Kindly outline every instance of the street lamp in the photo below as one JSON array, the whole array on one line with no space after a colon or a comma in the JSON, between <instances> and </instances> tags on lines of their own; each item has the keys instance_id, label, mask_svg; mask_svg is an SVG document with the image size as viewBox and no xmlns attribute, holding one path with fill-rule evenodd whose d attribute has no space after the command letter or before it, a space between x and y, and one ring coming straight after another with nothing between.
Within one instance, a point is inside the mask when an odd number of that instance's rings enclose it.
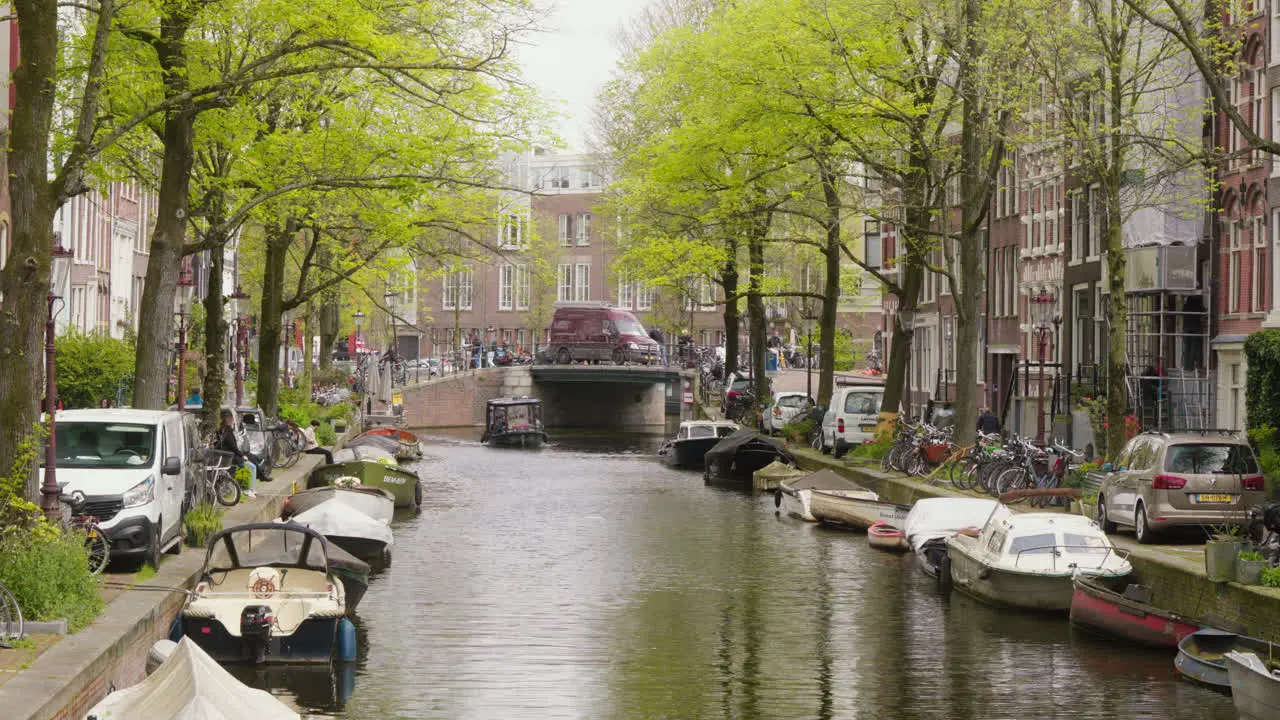
<instances>
[{"instance_id":1,"label":"street lamp","mask_svg":"<svg viewBox=\"0 0 1280 720\"><path fill-rule=\"evenodd\" d=\"M357 353L358 351L358 347L362 339L361 330L362 322L366 315L358 309L353 315L356 333L357 347Z\"/></svg>"},{"instance_id":2,"label":"street lamp","mask_svg":"<svg viewBox=\"0 0 1280 720\"><path fill-rule=\"evenodd\" d=\"M1036 444L1043 446L1045 442L1045 425L1043 408L1044 400L1044 383L1046 347L1049 336L1051 322L1056 325L1060 321L1054 318L1053 312L1056 306L1056 299L1052 294L1045 292L1031 298L1029 303L1033 329L1036 334L1038 345L1039 374L1037 406L1037 425Z\"/></svg>"},{"instance_id":3,"label":"street lamp","mask_svg":"<svg viewBox=\"0 0 1280 720\"><path fill-rule=\"evenodd\" d=\"M44 482L41 490L43 511L51 521L61 516L59 500L61 492L56 479L56 411L57 401L56 378L56 347L55 302L62 300L62 294L66 292L74 252L62 247L59 236L54 238L57 243L51 253L50 289L47 296L46 339L46 412L48 416L49 432L46 448Z\"/></svg>"},{"instance_id":4,"label":"street lamp","mask_svg":"<svg viewBox=\"0 0 1280 720\"><path fill-rule=\"evenodd\" d=\"M235 385L236 407L244 406L244 380L247 349L247 317L241 313L241 301L246 299L250 296L242 290L241 286L237 283L235 291L227 297L235 301L236 315L235 342Z\"/></svg>"},{"instance_id":5,"label":"street lamp","mask_svg":"<svg viewBox=\"0 0 1280 720\"><path fill-rule=\"evenodd\" d=\"M384 300L391 323L391 357L394 358L398 353L398 330L396 324L396 316L394 308L392 306L392 302L396 295L394 292L389 291L384 294Z\"/></svg>"},{"instance_id":6,"label":"street lamp","mask_svg":"<svg viewBox=\"0 0 1280 720\"><path fill-rule=\"evenodd\" d=\"M906 400L904 404L908 422L912 418L912 379L913 369L912 346L914 330L914 323L918 312L913 308L900 308L897 313L897 320L903 332L906 343L906 387L905 392Z\"/></svg>"},{"instance_id":7,"label":"street lamp","mask_svg":"<svg viewBox=\"0 0 1280 720\"><path fill-rule=\"evenodd\" d=\"M194 287L195 283L192 271L183 268L180 272L177 284L179 288L183 289L182 295L179 299L179 310L175 313L179 319L177 351L178 369L176 403L179 413L183 412L185 407L185 353L187 348L186 341L186 319L188 315L186 304L187 289Z\"/></svg>"}]
</instances>

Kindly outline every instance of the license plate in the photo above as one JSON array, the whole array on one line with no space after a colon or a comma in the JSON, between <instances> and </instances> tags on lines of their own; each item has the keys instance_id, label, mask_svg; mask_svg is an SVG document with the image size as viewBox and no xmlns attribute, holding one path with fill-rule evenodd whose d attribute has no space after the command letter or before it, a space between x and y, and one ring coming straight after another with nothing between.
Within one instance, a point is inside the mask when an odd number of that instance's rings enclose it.
<instances>
[{"instance_id":1,"label":"license plate","mask_svg":"<svg viewBox=\"0 0 1280 720\"><path fill-rule=\"evenodd\" d=\"M865 424L859 426L861 431L868 432L873 432L876 428L876 424Z\"/></svg>"},{"instance_id":2,"label":"license plate","mask_svg":"<svg viewBox=\"0 0 1280 720\"><path fill-rule=\"evenodd\" d=\"M1201 494L1196 496L1196 502L1201 503L1230 503L1234 501L1234 496L1229 494Z\"/></svg>"}]
</instances>

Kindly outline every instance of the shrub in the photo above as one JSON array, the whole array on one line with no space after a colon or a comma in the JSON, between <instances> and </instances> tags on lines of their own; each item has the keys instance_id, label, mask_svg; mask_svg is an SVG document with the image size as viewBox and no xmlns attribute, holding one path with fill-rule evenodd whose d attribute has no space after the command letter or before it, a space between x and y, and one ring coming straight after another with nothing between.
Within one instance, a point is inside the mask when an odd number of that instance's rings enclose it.
<instances>
[{"instance_id":1,"label":"shrub","mask_svg":"<svg viewBox=\"0 0 1280 720\"><path fill-rule=\"evenodd\" d=\"M857 446L852 450L851 455L858 457L864 457L876 460L881 460L887 455L893 445L893 430L887 427L882 427L877 430L874 440L870 443Z\"/></svg>"},{"instance_id":2,"label":"shrub","mask_svg":"<svg viewBox=\"0 0 1280 720\"><path fill-rule=\"evenodd\" d=\"M14 596L25 617L40 621L51 621L66 617L72 633L93 621L104 605L95 577L89 570L88 559L82 536L76 533L56 533L48 535L33 533L14 534L6 537L0 545L0 580Z\"/></svg>"},{"instance_id":3,"label":"shrub","mask_svg":"<svg viewBox=\"0 0 1280 720\"><path fill-rule=\"evenodd\" d=\"M183 520L187 543L194 547L205 547L210 537L223 528L222 515L215 506L209 503L201 503L187 512Z\"/></svg>"},{"instance_id":4,"label":"shrub","mask_svg":"<svg viewBox=\"0 0 1280 720\"><path fill-rule=\"evenodd\" d=\"M806 418L799 421L794 421L783 425L781 429L782 434L788 439L794 442L798 442L807 443L809 439L816 427L816 422L812 419Z\"/></svg>"},{"instance_id":5,"label":"shrub","mask_svg":"<svg viewBox=\"0 0 1280 720\"><path fill-rule=\"evenodd\" d=\"M1261 582L1262 586L1276 588L1280 588L1280 568L1264 568L1261 575Z\"/></svg>"},{"instance_id":6,"label":"shrub","mask_svg":"<svg viewBox=\"0 0 1280 720\"><path fill-rule=\"evenodd\" d=\"M1280 449L1277 445L1277 428L1268 424L1248 430L1248 435L1257 455L1258 462L1265 479L1268 499L1275 497L1277 487L1280 483Z\"/></svg>"},{"instance_id":7,"label":"shrub","mask_svg":"<svg viewBox=\"0 0 1280 720\"><path fill-rule=\"evenodd\" d=\"M243 490L248 490L252 480L252 472L246 465L241 465L236 470L234 478Z\"/></svg>"},{"instance_id":8,"label":"shrub","mask_svg":"<svg viewBox=\"0 0 1280 720\"><path fill-rule=\"evenodd\" d=\"M337 443L337 435L335 430L331 424L327 423L323 423L317 428L315 433L317 444L321 446L330 447Z\"/></svg>"},{"instance_id":9,"label":"shrub","mask_svg":"<svg viewBox=\"0 0 1280 720\"><path fill-rule=\"evenodd\" d=\"M102 399L115 399L118 388L133 376L135 350L130 343L104 335L85 333L74 328L56 339L58 394L68 408L85 407L97 407Z\"/></svg>"},{"instance_id":10,"label":"shrub","mask_svg":"<svg viewBox=\"0 0 1280 720\"><path fill-rule=\"evenodd\" d=\"M1249 335L1244 344L1248 370L1246 377L1246 397L1247 427L1258 428L1265 426L1280 427L1280 329L1257 331Z\"/></svg>"},{"instance_id":11,"label":"shrub","mask_svg":"<svg viewBox=\"0 0 1280 720\"><path fill-rule=\"evenodd\" d=\"M1265 559L1261 553L1254 551L1246 551L1238 553L1239 560L1246 561L1261 561Z\"/></svg>"}]
</instances>

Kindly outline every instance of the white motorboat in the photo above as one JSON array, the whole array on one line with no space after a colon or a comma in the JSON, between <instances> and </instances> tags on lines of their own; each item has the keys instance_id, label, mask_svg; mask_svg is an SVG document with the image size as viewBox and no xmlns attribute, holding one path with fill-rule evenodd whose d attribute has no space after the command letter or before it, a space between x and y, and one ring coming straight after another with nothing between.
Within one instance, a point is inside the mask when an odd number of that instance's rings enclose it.
<instances>
[{"instance_id":1,"label":"white motorboat","mask_svg":"<svg viewBox=\"0 0 1280 720\"><path fill-rule=\"evenodd\" d=\"M183 638L172 650L154 672L138 684L110 693L85 716L90 720L131 720L138 717L153 720L184 720L192 718L220 718L226 720L298 720L299 715L266 691L247 687L224 669L190 638Z\"/></svg>"},{"instance_id":2,"label":"white motorboat","mask_svg":"<svg viewBox=\"0 0 1280 720\"><path fill-rule=\"evenodd\" d=\"M810 491L809 509L811 514L817 521L826 525L849 529L866 530L879 521L900 528L910 508L882 500L873 492L869 498L866 490L827 490L815 489Z\"/></svg>"},{"instance_id":3,"label":"white motorboat","mask_svg":"<svg viewBox=\"0 0 1280 720\"><path fill-rule=\"evenodd\" d=\"M380 488L363 486L357 477L337 478L334 485L303 490L295 493L285 500L282 516L287 519L310 510L326 502L333 501L347 505L373 519L388 524L393 520L395 497L389 492Z\"/></svg>"},{"instance_id":4,"label":"white motorboat","mask_svg":"<svg viewBox=\"0 0 1280 720\"><path fill-rule=\"evenodd\" d=\"M330 569L325 538L314 530L292 523L259 523L233 527L213 535L199 579L181 613L180 635L190 638L215 660L222 663L306 662L325 663L355 660L355 627L346 617L346 599L343 581Z\"/></svg>"},{"instance_id":5,"label":"white motorboat","mask_svg":"<svg viewBox=\"0 0 1280 720\"><path fill-rule=\"evenodd\" d=\"M292 517L291 521L319 532L331 543L341 548L355 557L375 565L389 563L394 538L392 530L386 522L372 518L349 505L335 499L320 504Z\"/></svg>"},{"instance_id":6,"label":"white motorboat","mask_svg":"<svg viewBox=\"0 0 1280 720\"><path fill-rule=\"evenodd\" d=\"M782 481L775 496L775 506L787 514L811 522L818 522L811 512L810 505L813 490L848 492L853 496L875 501L879 499L877 494L860 486L830 469L824 469L804 476Z\"/></svg>"},{"instance_id":7,"label":"white motorboat","mask_svg":"<svg viewBox=\"0 0 1280 720\"><path fill-rule=\"evenodd\" d=\"M902 526L909 548L917 557L924 572L931 577L937 577L939 564L947 556L946 539L965 528L981 528L998 508L1004 508L997 500L977 498L925 498L917 501L908 513Z\"/></svg>"},{"instance_id":8,"label":"white motorboat","mask_svg":"<svg viewBox=\"0 0 1280 720\"><path fill-rule=\"evenodd\" d=\"M1109 579L1127 576L1133 570L1127 559L1113 547L1107 535L1089 518L1061 513L1011 513L1005 508L996 508L980 531L957 533L947 538L947 558L939 569L940 581L978 598L999 605L1038 610L1064 612L1069 610L1074 591L1073 578L1076 574Z\"/></svg>"},{"instance_id":9,"label":"white motorboat","mask_svg":"<svg viewBox=\"0 0 1280 720\"><path fill-rule=\"evenodd\" d=\"M658 453L667 464L680 468L703 468L705 454L722 439L731 435L739 429L738 424L727 421L694 420L696 421L682 421L675 436L663 444Z\"/></svg>"}]
</instances>

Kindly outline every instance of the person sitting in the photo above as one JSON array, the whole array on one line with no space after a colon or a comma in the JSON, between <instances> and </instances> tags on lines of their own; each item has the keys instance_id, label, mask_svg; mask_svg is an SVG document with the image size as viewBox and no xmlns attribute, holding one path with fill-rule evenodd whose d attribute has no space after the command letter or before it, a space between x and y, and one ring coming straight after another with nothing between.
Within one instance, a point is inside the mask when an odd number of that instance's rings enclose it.
<instances>
[{"instance_id":1,"label":"person sitting","mask_svg":"<svg viewBox=\"0 0 1280 720\"><path fill-rule=\"evenodd\" d=\"M230 409L222 409L220 416L222 423L215 439L214 449L232 454L234 461L233 467L248 467L251 474L249 487L244 494L250 498L255 498L258 470L257 465L249 461L245 454L241 451L235 428L235 417Z\"/></svg>"}]
</instances>

